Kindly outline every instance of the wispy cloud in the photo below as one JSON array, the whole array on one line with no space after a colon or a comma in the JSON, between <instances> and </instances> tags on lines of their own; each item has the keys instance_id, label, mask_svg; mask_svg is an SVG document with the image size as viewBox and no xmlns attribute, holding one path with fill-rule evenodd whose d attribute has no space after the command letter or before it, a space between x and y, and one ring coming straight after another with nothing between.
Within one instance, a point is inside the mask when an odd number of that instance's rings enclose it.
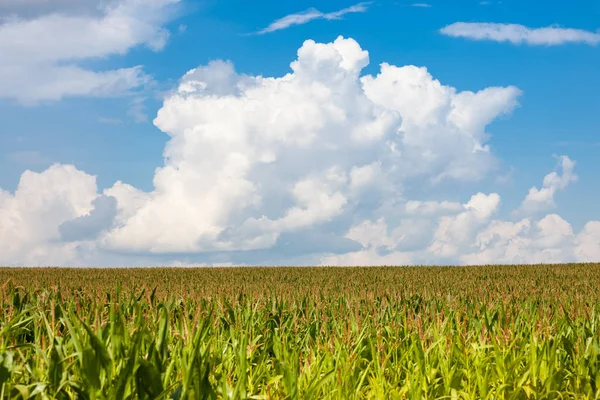
<instances>
[{"instance_id":1,"label":"wispy cloud","mask_svg":"<svg viewBox=\"0 0 600 400\"><path fill-rule=\"evenodd\" d=\"M368 6L372 2L362 2L334 12L324 13L314 8L309 9L299 13L290 14L274 21L265 28L255 33L258 34L264 34L288 28L295 25L301 25L317 19L335 20L340 19L344 15L350 13L367 12Z\"/></svg>"},{"instance_id":2,"label":"wispy cloud","mask_svg":"<svg viewBox=\"0 0 600 400\"><path fill-rule=\"evenodd\" d=\"M446 26L439 31L446 36L465 38L475 40L489 40L499 42L509 42L513 44L544 45L549 46L570 43L582 43L592 45L597 45L600 41L600 33L591 31L553 26L538 28L530 28L522 25L514 24L490 23L472 23L459 22Z\"/></svg>"},{"instance_id":3,"label":"wispy cloud","mask_svg":"<svg viewBox=\"0 0 600 400\"><path fill-rule=\"evenodd\" d=\"M144 123L148 122L149 118L146 112L144 101L147 100L143 97L135 97L130 104L127 112L129 116L131 116L136 123Z\"/></svg>"},{"instance_id":4,"label":"wispy cloud","mask_svg":"<svg viewBox=\"0 0 600 400\"><path fill-rule=\"evenodd\" d=\"M414 3L410 5L413 7L430 8L432 7L432 5L427 3Z\"/></svg>"},{"instance_id":5,"label":"wispy cloud","mask_svg":"<svg viewBox=\"0 0 600 400\"><path fill-rule=\"evenodd\" d=\"M110 57L122 56L144 45L154 51L159 51L166 46L170 33L166 27L176 16L175 9L180 0L124 0L116 1L78 0L55 0L51 1L27 0L10 1L0 0L0 98L14 99L23 104L32 105L59 100L69 97L115 97L140 91L152 82L152 78L143 71L143 66L137 65L115 69L94 69L88 61ZM4 9L10 13L4 18ZM105 7L100 7L100 3L107 3Z\"/></svg>"}]
</instances>

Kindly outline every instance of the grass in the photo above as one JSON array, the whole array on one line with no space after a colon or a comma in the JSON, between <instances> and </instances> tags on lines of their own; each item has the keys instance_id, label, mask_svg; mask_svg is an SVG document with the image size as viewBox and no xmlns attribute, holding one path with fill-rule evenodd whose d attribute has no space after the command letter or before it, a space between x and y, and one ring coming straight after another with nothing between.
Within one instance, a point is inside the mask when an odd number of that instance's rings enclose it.
<instances>
[{"instance_id":1,"label":"grass","mask_svg":"<svg viewBox=\"0 0 600 400\"><path fill-rule=\"evenodd\" d=\"M600 263L545 266L523 266L376 268L89 269L0 269L2 312L0 319L0 398L119 399L435 399L541 399L600 398Z\"/></svg>"}]
</instances>

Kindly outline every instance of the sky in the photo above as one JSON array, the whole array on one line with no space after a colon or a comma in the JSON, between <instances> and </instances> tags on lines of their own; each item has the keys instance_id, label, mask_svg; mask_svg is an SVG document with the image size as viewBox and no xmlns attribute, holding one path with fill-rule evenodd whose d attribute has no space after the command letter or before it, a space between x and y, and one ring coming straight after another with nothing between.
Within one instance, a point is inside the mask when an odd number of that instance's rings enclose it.
<instances>
[{"instance_id":1,"label":"sky","mask_svg":"<svg viewBox=\"0 0 600 400\"><path fill-rule=\"evenodd\" d=\"M527 1L428 1L314 2L163 0L0 0L0 265L107 267L177 265L463 265L600 261L600 210L598 206L600 165L600 1L545 2Z\"/></svg>"}]
</instances>

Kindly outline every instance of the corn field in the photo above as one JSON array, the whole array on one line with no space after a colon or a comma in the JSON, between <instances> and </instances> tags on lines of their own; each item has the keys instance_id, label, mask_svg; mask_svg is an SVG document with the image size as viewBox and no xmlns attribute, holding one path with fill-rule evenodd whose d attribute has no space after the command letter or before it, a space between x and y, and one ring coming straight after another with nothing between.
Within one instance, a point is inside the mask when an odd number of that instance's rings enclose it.
<instances>
[{"instance_id":1,"label":"corn field","mask_svg":"<svg viewBox=\"0 0 600 400\"><path fill-rule=\"evenodd\" d=\"M0 269L2 312L0 319L0 398L19 399L470 399L600 399L600 263L541 266L322 268L66 269Z\"/></svg>"}]
</instances>

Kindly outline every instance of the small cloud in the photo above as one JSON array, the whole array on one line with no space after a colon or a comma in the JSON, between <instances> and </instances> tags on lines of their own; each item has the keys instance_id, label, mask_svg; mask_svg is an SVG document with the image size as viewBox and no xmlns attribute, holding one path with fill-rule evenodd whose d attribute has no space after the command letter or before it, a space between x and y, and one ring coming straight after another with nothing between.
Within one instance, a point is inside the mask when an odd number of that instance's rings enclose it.
<instances>
[{"instance_id":1,"label":"small cloud","mask_svg":"<svg viewBox=\"0 0 600 400\"><path fill-rule=\"evenodd\" d=\"M185 32L187 29L187 25L183 24L180 24L178 27L178 33L181 34L185 33Z\"/></svg>"},{"instance_id":2,"label":"small cloud","mask_svg":"<svg viewBox=\"0 0 600 400\"><path fill-rule=\"evenodd\" d=\"M7 158L11 161L15 163L26 165L46 165L51 164L51 160L44 156L38 151L17 151L7 155Z\"/></svg>"},{"instance_id":3,"label":"small cloud","mask_svg":"<svg viewBox=\"0 0 600 400\"><path fill-rule=\"evenodd\" d=\"M433 7L432 6L431 4L425 3L415 3L411 4L412 7L429 8Z\"/></svg>"},{"instance_id":4,"label":"small cloud","mask_svg":"<svg viewBox=\"0 0 600 400\"><path fill-rule=\"evenodd\" d=\"M349 13L366 12L368 8L368 6L372 2L362 2L335 12L324 13L314 8L311 8L305 11L298 13L290 14L274 21L265 28L255 33L258 34L265 34L280 30L286 29L292 26L305 24L313 20L319 19L334 20L341 19L342 16Z\"/></svg>"},{"instance_id":5,"label":"small cloud","mask_svg":"<svg viewBox=\"0 0 600 400\"><path fill-rule=\"evenodd\" d=\"M530 28L522 25L514 24L490 23L476 23L458 22L441 28L440 33L451 37L455 37L465 38L473 40L487 40L499 42L509 42L513 44L544 45L549 46L570 43L582 43L590 45L597 45L600 41L600 33L578 29L564 28L553 26L538 28Z\"/></svg>"},{"instance_id":6,"label":"small cloud","mask_svg":"<svg viewBox=\"0 0 600 400\"><path fill-rule=\"evenodd\" d=\"M578 178L574 171L576 163L567 156L559 156L557 170L550 173L545 176L541 188L534 187L530 188L526 197L522 203L520 208L513 213L514 215L523 214L530 214L548 210L556 207L554 196L556 192L565 190L570 183L576 182Z\"/></svg>"}]
</instances>

